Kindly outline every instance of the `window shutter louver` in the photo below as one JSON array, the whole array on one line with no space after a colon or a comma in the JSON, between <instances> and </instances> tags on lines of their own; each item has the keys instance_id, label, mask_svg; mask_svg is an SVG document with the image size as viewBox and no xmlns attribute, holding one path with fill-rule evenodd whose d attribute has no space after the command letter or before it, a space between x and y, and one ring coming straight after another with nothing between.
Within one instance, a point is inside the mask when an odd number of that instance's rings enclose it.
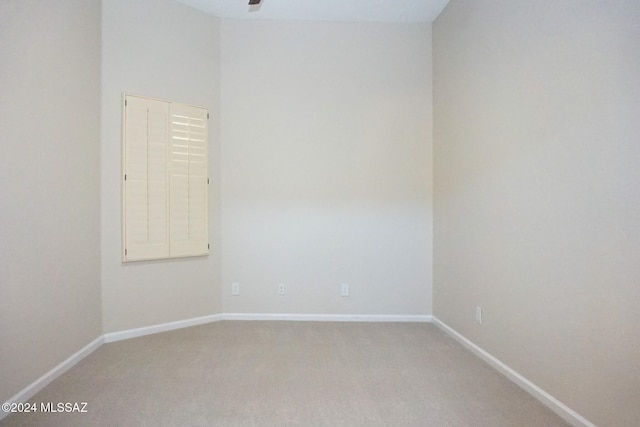
<instances>
[{"instance_id":1,"label":"window shutter louver","mask_svg":"<svg viewBox=\"0 0 640 427\"><path fill-rule=\"evenodd\" d=\"M208 231L207 220L208 216L207 165L207 113L205 109L179 104L171 104L170 111L170 134L171 138L170 171L171 200L170 205L171 256L199 255L208 253Z\"/></svg>"}]
</instances>

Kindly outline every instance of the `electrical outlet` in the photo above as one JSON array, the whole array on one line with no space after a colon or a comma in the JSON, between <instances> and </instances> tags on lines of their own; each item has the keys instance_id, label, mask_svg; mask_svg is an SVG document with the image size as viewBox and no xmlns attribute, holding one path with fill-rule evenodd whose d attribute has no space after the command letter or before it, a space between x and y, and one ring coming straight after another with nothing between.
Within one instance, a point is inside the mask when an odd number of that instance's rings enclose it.
<instances>
[{"instance_id":1,"label":"electrical outlet","mask_svg":"<svg viewBox=\"0 0 640 427\"><path fill-rule=\"evenodd\" d=\"M476 306L475 319L476 323L481 325L482 323L482 309L480 306Z\"/></svg>"},{"instance_id":2,"label":"electrical outlet","mask_svg":"<svg viewBox=\"0 0 640 427\"><path fill-rule=\"evenodd\" d=\"M240 295L240 284L236 282L233 282L231 286L231 292L233 296L237 296Z\"/></svg>"},{"instance_id":3,"label":"electrical outlet","mask_svg":"<svg viewBox=\"0 0 640 427\"><path fill-rule=\"evenodd\" d=\"M349 284L345 283L341 284L341 296L344 297L348 297L349 295Z\"/></svg>"},{"instance_id":4,"label":"electrical outlet","mask_svg":"<svg viewBox=\"0 0 640 427\"><path fill-rule=\"evenodd\" d=\"M278 293L280 296L284 296L285 294L285 285L283 284L279 284L278 287Z\"/></svg>"}]
</instances>

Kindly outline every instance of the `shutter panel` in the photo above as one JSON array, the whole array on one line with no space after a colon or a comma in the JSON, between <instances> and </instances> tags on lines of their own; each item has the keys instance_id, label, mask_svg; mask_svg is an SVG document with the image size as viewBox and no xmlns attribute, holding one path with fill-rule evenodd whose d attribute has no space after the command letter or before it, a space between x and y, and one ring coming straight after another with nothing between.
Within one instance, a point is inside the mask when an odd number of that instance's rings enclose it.
<instances>
[{"instance_id":1,"label":"shutter panel","mask_svg":"<svg viewBox=\"0 0 640 427\"><path fill-rule=\"evenodd\" d=\"M168 131L168 122L169 108L166 102L130 96L126 96L124 135L124 172L126 176L124 183L124 223L125 261L161 258L169 256L168 186L167 156L169 142Z\"/></svg>"},{"instance_id":2,"label":"shutter panel","mask_svg":"<svg viewBox=\"0 0 640 427\"><path fill-rule=\"evenodd\" d=\"M170 237L171 241L170 256L174 257L208 254L208 187L207 183L208 169L208 155L207 151L208 131L207 113L206 109L173 103L170 106L170 200L169 204L170 220Z\"/></svg>"}]
</instances>

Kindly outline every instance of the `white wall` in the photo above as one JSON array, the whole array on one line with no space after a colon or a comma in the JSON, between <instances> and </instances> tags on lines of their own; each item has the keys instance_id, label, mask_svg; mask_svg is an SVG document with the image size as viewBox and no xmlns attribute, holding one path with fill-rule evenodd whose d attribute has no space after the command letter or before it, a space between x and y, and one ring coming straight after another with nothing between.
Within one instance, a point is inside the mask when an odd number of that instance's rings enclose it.
<instances>
[{"instance_id":1,"label":"white wall","mask_svg":"<svg viewBox=\"0 0 640 427\"><path fill-rule=\"evenodd\" d=\"M222 287L224 312L331 314L431 314L431 96L431 25L225 20L222 26ZM339 291L342 282L351 284L351 297L341 299ZM241 296L231 296L231 282L241 283ZM286 286L286 296L278 297L275 286L282 281Z\"/></svg>"},{"instance_id":2,"label":"white wall","mask_svg":"<svg viewBox=\"0 0 640 427\"><path fill-rule=\"evenodd\" d=\"M219 72L220 24L218 19L171 0L110 0L103 2L102 38L103 42L102 71L102 145L101 155L102 189L102 286L104 330L110 332L217 313L221 312L220 277L220 206L219 202L220 142L220 77ZM121 258L121 100L123 92L206 107L212 115L210 122L210 227L211 247L210 256L176 260L122 264Z\"/></svg>"},{"instance_id":3,"label":"white wall","mask_svg":"<svg viewBox=\"0 0 640 427\"><path fill-rule=\"evenodd\" d=\"M640 3L627 1L508 1L452 0L434 25L435 227L434 315L599 426L632 426L640 420L640 237L640 24ZM485 309L482 327L473 323L476 304Z\"/></svg>"},{"instance_id":4,"label":"white wall","mask_svg":"<svg viewBox=\"0 0 640 427\"><path fill-rule=\"evenodd\" d=\"M4 402L51 369L101 335L99 243L100 234L99 187L100 54L100 1L64 0L53 2L33 0L1 0L0 5L0 142L2 148L0 156L0 283L0 402Z\"/></svg>"}]
</instances>

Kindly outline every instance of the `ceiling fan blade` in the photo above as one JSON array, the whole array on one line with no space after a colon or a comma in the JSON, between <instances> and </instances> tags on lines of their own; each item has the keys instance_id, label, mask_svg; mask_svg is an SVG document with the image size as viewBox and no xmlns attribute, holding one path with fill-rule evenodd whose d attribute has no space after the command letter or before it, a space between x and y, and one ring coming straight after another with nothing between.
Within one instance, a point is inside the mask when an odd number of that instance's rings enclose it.
<instances>
[{"instance_id":1,"label":"ceiling fan blade","mask_svg":"<svg viewBox=\"0 0 640 427\"><path fill-rule=\"evenodd\" d=\"M249 5L256 5L260 4L261 0L249 0Z\"/></svg>"}]
</instances>

